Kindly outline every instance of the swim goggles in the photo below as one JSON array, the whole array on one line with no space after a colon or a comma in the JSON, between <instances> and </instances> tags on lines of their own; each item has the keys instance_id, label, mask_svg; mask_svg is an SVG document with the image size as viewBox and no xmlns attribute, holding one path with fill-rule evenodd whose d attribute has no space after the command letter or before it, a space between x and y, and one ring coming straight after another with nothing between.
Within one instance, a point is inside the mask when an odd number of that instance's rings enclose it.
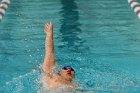
<instances>
[{"instance_id":1,"label":"swim goggles","mask_svg":"<svg viewBox=\"0 0 140 93\"><path fill-rule=\"evenodd\" d=\"M74 70L71 66L64 66L62 69L64 70L71 69L71 71L75 71Z\"/></svg>"}]
</instances>

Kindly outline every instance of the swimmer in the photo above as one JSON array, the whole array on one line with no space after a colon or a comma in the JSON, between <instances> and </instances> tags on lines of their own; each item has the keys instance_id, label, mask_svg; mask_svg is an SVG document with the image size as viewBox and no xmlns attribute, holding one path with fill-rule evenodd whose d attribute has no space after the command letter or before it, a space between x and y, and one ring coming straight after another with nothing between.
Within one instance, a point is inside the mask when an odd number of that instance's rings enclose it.
<instances>
[{"instance_id":1,"label":"swimmer","mask_svg":"<svg viewBox=\"0 0 140 93\"><path fill-rule=\"evenodd\" d=\"M50 23L46 23L45 26L44 30L46 34L45 49L45 56L44 61L42 66L44 74L46 74L43 77L43 86L48 89L52 88L56 88L64 86L66 86L70 88L74 88L76 87L75 84L72 83L73 79L74 79L75 73L74 69L70 66L64 66L59 73L57 73L54 71L55 65L56 67L56 62L54 54L54 49L53 34L53 25L50 21Z\"/></svg>"}]
</instances>

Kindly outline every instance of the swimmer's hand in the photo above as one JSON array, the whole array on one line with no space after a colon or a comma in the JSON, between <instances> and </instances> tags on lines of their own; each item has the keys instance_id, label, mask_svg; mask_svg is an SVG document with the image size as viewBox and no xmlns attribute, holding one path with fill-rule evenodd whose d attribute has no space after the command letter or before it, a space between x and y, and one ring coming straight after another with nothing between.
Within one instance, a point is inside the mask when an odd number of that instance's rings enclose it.
<instances>
[{"instance_id":1,"label":"swimmer's hand","mask_svg":"<svg viewBox=\"0 0 140 93\"><path fill-rule=\"evenodd\" d=\"M52 36L53 34L53 26L51 21L50 23L46 23L45 26L44 30L47 35L48 36Z\"/></svg>"}]
</instances>

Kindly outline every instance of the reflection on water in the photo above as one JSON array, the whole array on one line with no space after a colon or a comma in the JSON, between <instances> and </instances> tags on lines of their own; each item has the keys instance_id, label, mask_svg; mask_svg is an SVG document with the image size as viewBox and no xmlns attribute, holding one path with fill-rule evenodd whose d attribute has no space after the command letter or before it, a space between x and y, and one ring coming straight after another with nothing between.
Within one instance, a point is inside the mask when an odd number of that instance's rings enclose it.
<instances>
[{"instance_id":1,"label":"reflection on water","mask_svg":"<svg viewBox=\"0 0 140 93\"><path fill-rule=\"evenodd\" d=\"M65 43L64 44L64 45L59 46L59 48L66 47L72 51L78 51L83 44L85 42L79 37L77 36L81 33L81 29L79 27L81 24L78 22L79 18L79 11L78 13L77 8L78 8L75 2L75 0L61 0L61 3L63 7L62 8L60 12L60 14L61 14L63 18L60 20L61 24L60 33L61 31L62 37L61 42Z\"/></svg>"}]
</instances>

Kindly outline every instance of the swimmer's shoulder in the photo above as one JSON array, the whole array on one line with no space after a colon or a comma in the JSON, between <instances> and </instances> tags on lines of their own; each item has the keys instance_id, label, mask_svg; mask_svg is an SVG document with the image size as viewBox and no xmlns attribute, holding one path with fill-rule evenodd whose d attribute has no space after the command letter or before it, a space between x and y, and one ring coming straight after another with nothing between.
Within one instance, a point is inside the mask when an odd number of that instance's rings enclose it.
<instances>
[{"instance_id":1,"label":"swimmer's shoulder","mask_svg":"<svg viewBox=\"0 0 140 93\"><path fill-rule=\"evenodd\" d=\"M41 68L42 74L42 75L48 78L56 78L60 75L54 72L56 71L49 72L51 73L47 73L42 69Z\"/></svg>"}]
</instances>

